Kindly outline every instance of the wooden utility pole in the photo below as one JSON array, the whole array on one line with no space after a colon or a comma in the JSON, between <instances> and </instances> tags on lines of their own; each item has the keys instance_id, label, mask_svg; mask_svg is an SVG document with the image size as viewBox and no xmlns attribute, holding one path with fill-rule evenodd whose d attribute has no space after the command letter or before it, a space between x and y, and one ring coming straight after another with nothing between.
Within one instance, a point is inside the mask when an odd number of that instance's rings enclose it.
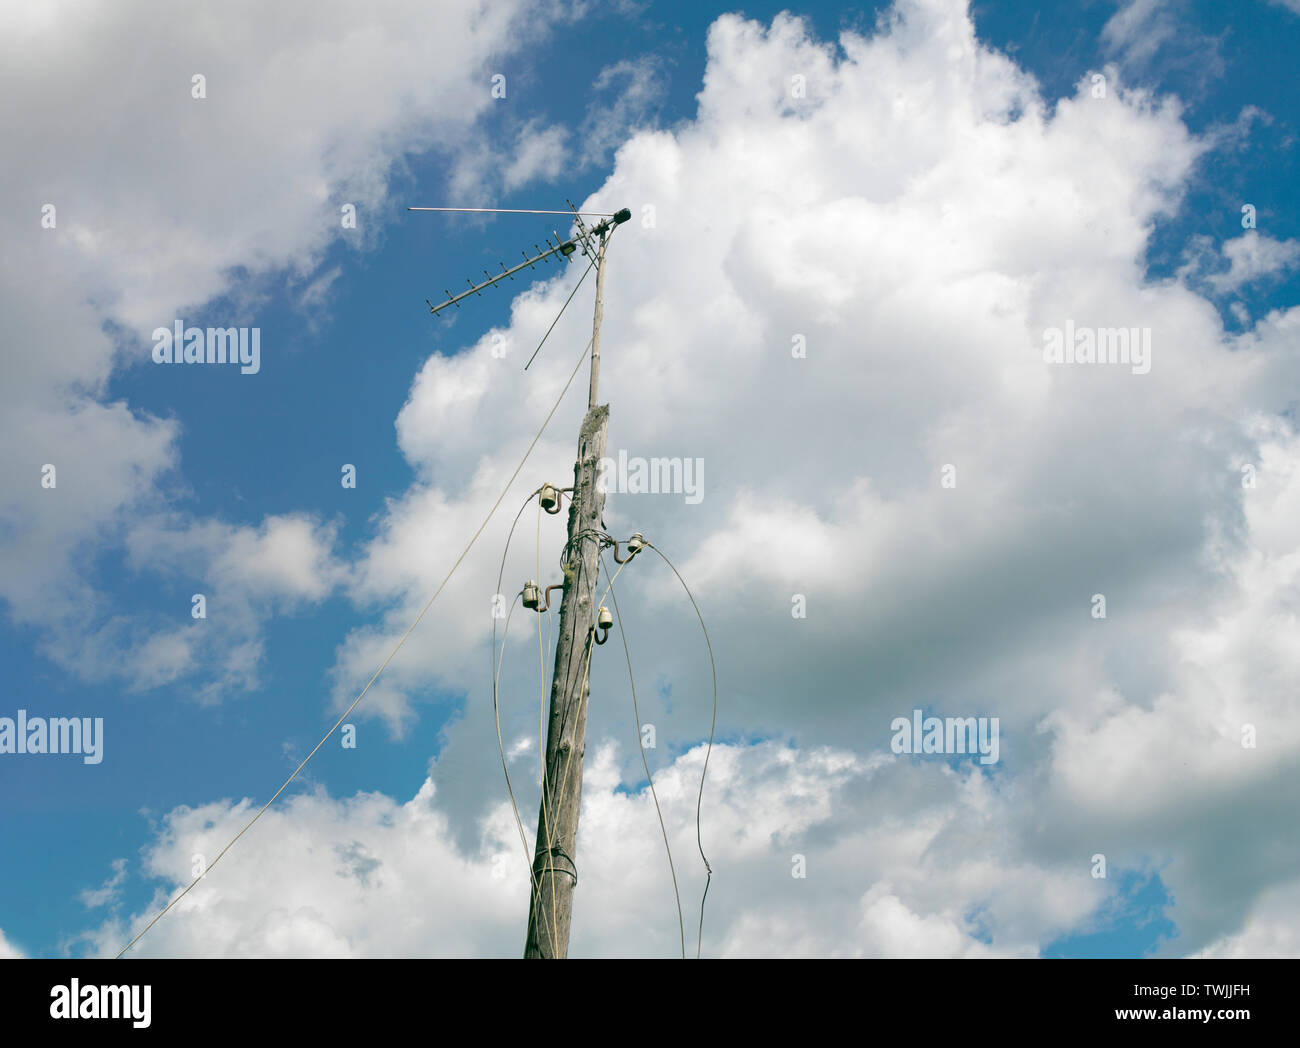
<instances>
[{"instance_id":1,"label":"wooden utility pole","mask_svg":"<svg viewBox=\"0 0 1300 1048\"><path fill-rule=\"evenodd\" d=\"M554 664L542 794L533 869L534 877L525 958L560 958L567 957L573 898L577 877L575 861L585 745L590 660L594 641L594 605L600 543L593 529L600 529L605 496L596 486L597 465L605 453L609 412L607 404L588 411L582 426L569 519L569 542Z\"/></svg>"},{"instance_id":2,"label":"wooden utility pole","mask_svg":"<svg viewBox=\"0 0 1300 1048\"><path fill-rule=\"evenodd\" d=\"M597 486L599 462L605 457L609 409L597 403L604 272L607 243L614 229L632 217L628 207L613 213L598 213L602 221L588 229L575 207L568 211L433 207L411 207L415 211L551 214L572 215L580 233L575 238L550 243L520 263L495 275L484 270L486 279L448 298L429 310L435 314L553 257L568 260L581 245L585 256L595 253L596 282L588 411L581 426L570 508L567 542L562 559L565 578L553 672L541 799L531 885L530 909L525 958L562 958L567 956L576 873L575 859L585 744L590 661L595 641L595 600L605 494ZM525 586L524 607L539 608L536 598L530 604Z\"/></svg>"},{"instance_id":3,"label":"wooden utility pole","mask_svg":"<svg viewBox=\"0 0 1300 1048\"><path fill-rule=\"evenodd\" d=\"M565 575L554 663L541 802L539 813L525 958L557 959L567 957L577 870L575 861L585 745L590 662L595 639L594 606L605 494L597 485L598 466L606 451L609 407L596 404L603 300L604 264L608 231L601 229L599 238L588 410L580 431L563 566Z\"/></svg>"}]
</instances>

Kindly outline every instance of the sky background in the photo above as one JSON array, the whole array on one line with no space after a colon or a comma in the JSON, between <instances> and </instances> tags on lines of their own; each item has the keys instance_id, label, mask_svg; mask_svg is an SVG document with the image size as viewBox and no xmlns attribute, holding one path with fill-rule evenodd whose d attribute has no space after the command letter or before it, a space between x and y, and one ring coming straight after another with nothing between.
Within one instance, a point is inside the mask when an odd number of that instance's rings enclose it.
<instances>
[{"instance_id":1,"label":"sky background","mask_svg":"<svg viewBox=\"0 0 1300 1048\"><path fill-rule=\"evenodd\" d=\"M348 705L416 617L496 498L570 375L590 331L590 279L526 373L522 367L582 272L552 267L432 318L425 303L568 227L562 218L412 214L410 205L632 210L609 249L601 371L611 454L702 458L704 494L610 494L604 520L617 537L641 530L674 560L699 600L718 663L718 721L700 824L713 871L701 951L708 956L1295 956L1300 953L1300 645L1299 222L1295 213L1300 2L1130 2L727 5L474 2L319 3L0 4L1 169L0 650L8 684L0 715L103 717L104 761L0 753L0 956L115 955L268 798ZM510 520L539 483L571 484L584 370L469 557L351 718L356 748L331 738L288 792L132 953L157 956L518 956L527 923L527 867L502 778L492 715L491 603ZM663 843L641 765L621 644L594 659L572 954L675 957L682 939ZM648 757L671 842L691 953L704 873L695 842L695 803L711 712L710 663L691 604L662 561L643 557L617 583L643 722L657 729ZM526 830L536 826L540 622L517 611L503 652L502 730ZM912 713L1000 718L1000 761L891 752L891 720ZM151 331L175 323L260 328L261 370L154 364ZM1066 325L1151 329L1152 369L1046 364L1043 330ZM521 515L501 586L557 581L563 520Z\"/></svg>"}]
</instances>

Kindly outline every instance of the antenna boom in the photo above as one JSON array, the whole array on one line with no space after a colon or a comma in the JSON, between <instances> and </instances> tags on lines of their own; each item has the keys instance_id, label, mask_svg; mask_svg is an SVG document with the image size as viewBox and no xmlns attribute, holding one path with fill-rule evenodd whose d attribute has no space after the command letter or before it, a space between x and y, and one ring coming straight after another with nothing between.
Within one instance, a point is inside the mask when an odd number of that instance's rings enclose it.
<instances>
[{"instance_id":1,"label":"antenna boom","mask_svg":"<svg viewBox=\"0 0 1300 1048\"><path fill-rule=\"evenodd\" d=\"M557 253L566 260L578 249L578 239L589 249L592 236L603 237L608 230L630 219L630 210L625 208L608 216L594 227L586 228L579 220L580 238L561 241L556 233L557 243L549 249L529 258L507 270L502 262L503 272L494 276L485 270L488 279L478 284L473 284L465 291L449 298L437 306L430 305L430 312L436 315L442 310L507 278L513 279L514 274L525 268L532 268L537 262L544 261ZM492 210L484 209L409 208L407 210ZM579 214L576 212L554 212L569 215Z\"/></svg>"},{"instance_id":2,"label":"antenna boom","mask_svg":"<svg viewBox=\"0 0 1300 1048\"><path fill-rule=\"evenodd\" d=\"M525 260L510 269L506 270L476 285L472 285L469 289L448 299L437 306L430 306L431 313L435 315L448 306L456 304L461 300L486 288L493 286L508 277L513 279L513 274L525 268L532 268L538 261L544 261L559 252L565 259L576 251L577 245L572 241L564 241L539 254Z\"/></svg>"}]
</instances>

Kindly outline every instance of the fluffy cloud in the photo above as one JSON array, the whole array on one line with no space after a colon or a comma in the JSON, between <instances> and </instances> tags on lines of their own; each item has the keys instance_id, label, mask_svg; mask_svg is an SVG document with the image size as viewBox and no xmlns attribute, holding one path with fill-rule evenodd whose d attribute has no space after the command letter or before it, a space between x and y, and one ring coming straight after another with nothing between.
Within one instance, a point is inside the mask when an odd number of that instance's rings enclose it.
<instances>
[{"instance_id":1,"label":"fluffy cloud","mask_svg":"<svg viewBox=\"0 0 1300 1048\"><path fill-rule=\"evenodd\" d=\"M1220 292L1234 291L1246 284L1267 276L1283 273L1300 261L1300 240L1281 241L1250 230L1239 237L1224 243L1223 253L1229 264L1228 272L1209 276L1210 283Z\"/></svg>"},{"instance_id":2,"label":"fluffy cloud","mask_svg":"<svg viewBox=\"0 0 1300 1048\"><path fill-rule=\"evenodd\" d=\"M17 959L21 959L24 955L15 947L9 942L2 931L0 931L0 960Z\"/></svg>"},{"instance_id":3,"label":"fluffy cloud","mask_svg":"<svg viewBox=\"0 0 1300 1048\"><path fill-rule=\"evenodd\" d=\"M146 638L127 648L125 673L134 679L138 688L158 687L198 670L208 681L197 693L203 701L216 701L230 689L249 690L258 686L258 668L264 654L259 632L269 615L326 599L346 577L344 569L334 559L335 528L302 516L271 516L258 527L238 527L211 521L199 522L174 514L143 519L130 527L124 541L129 563L137 571L154 573L175 583L179 579L189 580L204 602L202 620L196 619L192 594L182 604L188 611L180 627L161 621Z\"/></svg>"},{"instance_id":4,"label":"fluffy cloud","mask_svg":"<svg viewBox=\"0 0 1300 1048\"><path fill-rule=\"evenodd\" d=\"M907 758L862 758L842 749L763 744L713 748L702 829L703 845L714 872L705 911L704 956L1025 956L1037 951L1036 933L1069 925L1106 894L1081 872L1065 874L1007 861L996 831L1006 801L978 774L946 772L935 783ZM136 948L145 956L408 956L519 955L527 914L527 864L508 806L499 803L482 819L472 848L457 848L432 781L404 805L374 793L336 800L317 790L268 813L231 853ZM658 822L648 789L623 790L614 746L603 745L589 762L584 787L583 846L571 949L582 956L671 956L694 953L704 875L695 837L695 803L705 747L690 750L655 773L657 794L671 843L683 914L680 923ZM144 856L144 871L165 884L151 903L154 911L189 881L195 854L210 856L253 814L249 802L176 810ZM94 953L116 953L153 914L147 909L124 921L116 915L86 937ZM898 798L890 807L878 803L881 794Z\"/></svg>"},{"instance_id":5,"label":"fluffy cloud","mask_svg":"<svg viewBox=\"0 0 1300 1048\"><path fill-rule=\"evenodd\" d=\"M1296 933L1300 925L1300 885L1292 884L1265 892L1251 908L1246 925L1240 933L1223 937L1195 955L1199 957L1235 959L1244 958L1293 958L1300 955L1300 934Z\"/></svg>"},{"instance_id":6,"label":"fluffy cloud","mask_svg":"<svg viewBox=\"0 0 1300 1048\"><path fill-rule=\"evenodd\" d=\"M654 55L647 55L634 60L624 60L605 67L600 72L591 86L595 97L589 105L579 135L583 145L583 164L605 163L610 155L634 130L653 123L652 119L668 87L662 59Z\"/></svg>"}]
</instances>

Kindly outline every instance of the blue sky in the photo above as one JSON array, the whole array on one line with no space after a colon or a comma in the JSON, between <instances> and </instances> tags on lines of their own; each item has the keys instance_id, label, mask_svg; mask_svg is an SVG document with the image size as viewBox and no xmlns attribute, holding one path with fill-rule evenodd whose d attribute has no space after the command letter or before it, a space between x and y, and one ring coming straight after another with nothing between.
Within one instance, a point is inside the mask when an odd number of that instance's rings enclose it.
<instances>
[{"instance_id":1,"label":"blue sky","mask_svg":"<svg viewBox=\"0 0 1300 1048\"><path fill-rule=\"evenodd\" d=\"M800 583L746 589L743 563L724 575L698 559L713 552L842 527L872 549L871 521L911 512L910 488L851 445L890 448L880 453L901 469L943 432L959 446L982 448L988 431L971 418L999 418L997 397L939 430L911 424L931 407L946 410L962 401L946 386L969 362L940 367L937 353L920 350L915 374L871 374L869 385L901 408L878 442L855 430L854 413L826 401L794 437L757 448L736 428L763 418L772 437L800 410L786 409L783 392L807 405L862 378L850 368L839 373L756 371L771 385L751 385L707 328L781 250L851 271L841 247L816 248L825 213L805 209L854 199L856 178L925 185L926 169L865 145L867 166L810 172L804 182L772 180L736 168L736 198L753 204L709 228L726 190L683 182L656 149L710 149L733 129L748 136L746 149L793 147L784 130L801 118L736 101L734 121L699 100L706 76L744 76L767 63L776 78L797 69L776 52L823 55L828 70L852 63L841 32L885 40L888 5L570 5L512 9L512 26L486 26L475 40L453 45L464 64L438 73L449 83L409 89L397 82L370 127L365 114L334 117L324 88L298 126L274 94L296 68L302 79L332 75L294 51L290 26L267 22L250 54L207 52L239 34L224 24L211 39L187 34L190 50L175 71L212 62L206 101L182 98L148 108L168 82L127 62L133 22L147 25L145 40L162 40L171 18L148 4L130 5L83 26L71 12L28 26L7 47L38 40L49 69L6 63L7 93L29 97L28 113L7 138L28 147L14 150L5 196L22 231L5 272L7 308L24 314L5 347L5 382L14 402L53 422L44 444L27 424L6 465L7 486L25 485L0 514L0 533L12 547L0 565L15 581L0 594L0 650L12 685L4 714L103 716L106 759L0 756L0 930L12 949L34 957L101 953L185 881L148 866L146 853L172 861L189 849L166 821L179 807L204 808L223 827L241 797L262 804L333 722L371 652L366 630L389 636L430 593L489 503L471 480L490 455L492 485L506 475L568 372L591 298L585 288L542 355L545 370L491 386L461 417L420 430L431 408L469 378L428 368L432 356L482 360L492 329L514 338L509 359L517 367L530 351L534 325L511 313L519 283L432 318L423 303L568 226L531 216L457 217L406 211L409 204L564 208L564 199L634 209L611 252L611 327L604 365L616 428L627 417L631 453L702 454L710 468L708 516L663 498L646 514L721 625L723 782L746 783L745 761L754 760L753 797L805 797L773 776L807 756L828 795L805 811L774 802L764 874L748 872L760 851L737 851L716 928L715 953L873 951L891 956L900 941L957 954L977 945L1047 957L1267 948L1250 936L1278 912L1293 916L1297 870L1244 832L1248 872L1223 880L1200 859L1219 829L1165 797L1153 799L1151 819L1172 825L1171 836L1144 838L1145 824L1109 822L1106 786L1080 815L1077 862L1033 799L1037 792L1070 806L1070 789L1084 790L1064 749L1048 744L1058 711L1082 736L1114 753L1114 735L1090 719L1097 693L1060 697L1050 689L1073 666L1123 695L1115 717L1141 718L1177 708L1177 652L1186 631L1212 630L1215 610L1255 622L1247 583L1252 535L1264 555L1283 558L1285 528L1244 512L1234 473L1208 481L1171 452L1171 436L1200 428L1207 448L1240 455L1247 430L1258 461L1287 478L1295 420L1283 377L1294 374L1296 322L1286 320L1300 290L1295 54L1300 45L1300 11L1283 2L916 5L923 37L926 18L970 19L979 45L1034 79L1048 124L1059 100L1077 107L1088 100L1087 77L1100 71L1135 116L1129 137L1031 136L1042 165L1069 151L1069 173L1084 187L1096 186L1096 212L1119 229L1145 222L1130 263L1114 261L1114 278L1141 300L1144 288L1178 289L1151 321L1226 358L1276 339L1258 370L1239 380L1213 369L1198 379L1190 355L1183 386L1163 391L1170 424L1144 446L1117 428L1114 446L1059 459L1066 481L1062 502L1088 507L1089 483L1109 473L1116 447L1138 476L1097 513L1153 548L1117 554L1099 534L1096 563L1111 563L1115 591L1124 591L1130 555L1152 574L1131 580L1139 595L1113 602L1112 622L1131 614L1129 634L1080 649L1035 601L1015 554L972 538L966 559L949 558L938 536L951 538L979 525L925 510L895 560L915 556L922 567L911 597L882 597L935 629L930 643L892 641L886 612L857 619L857 599L877 599L875 575L842 569L859 583L842 593L827 581L821 609L837 608L827 631L800 636L760 632L758 644L780 663L766 670L749 649L760 609L787 630L789 595ZM330 837L337 813L358 793L384 795L400 806L434 782L448 822L439 832L471 861L489 863L496 847L479 838L480 821L504 802L495 742L479 730L489 646L481 629L471 639L454 631L475 616L489 629L486 599L454 591L437 604L398 659L421 648L377 709L355 716L362 742L354 751L327 743L293 788L320 819L322 852L356 839L376 848L356 827ZM693 769L707 731L707 665L689 606L662 581L631 581L640 647L639 692L648 694L665 730L651 763L672 781ZM942 863L954 881L913 882L919 862L901 843L898 852L873 845L880 866L857 882L845 871L784 909L789 852L819 856L824 868L844 862L870 788L920 800L933 794L946 827L933 840L958 849ZM908 771L884 772L873 762L889 759L887 724L914 706L957 714L1001 715L1006 755L996 775L913 757ZM176 317L189 324L261 328L261 370L154 366L147 331ZM268 519L306 520L319 585L286 571L288 581L262 584L221 551L265 536ZM868 135L873 94L894 74L923 89L931 56L921 44L897 43L898 68L877 78L865 65L854 87L818 94L829 80L815 63L807 66L819 104L843 106L837 133ZM236 954L386 953L320 917L338 939L289 936L278 946L256 938L211 944L198 918L171 914L179 925L159 950L202 955L208 947ZM75 128L59 131L68 100L50 89L84 46L102 53L74 82L89 91L95 77L136 77L118 102L104 85L85 118L106 128L157 127L157 142L135 129L123 138L72 144ZM103 480L108 496L41 513L26 504L39 463L101 447L78 468ZM843 296L777 324L775 340L813 330L814 362L819 346L856 331L872 346L908 338L907 328L845 319L841 303L863 293L849 281ZM594 716L589 762L608 739L618 740L608 797L640 798L644 782L622 697L608 715ZM498 927L401 943L392 952L509 952L518 899L499 905ZM1292 728L1271 720L1278 772L1203 770L1253 798L1251 784L1285 777L1277 802L1295 793ZM191 628L190 595L208 593L210 634L189 632L190 654L179 667L159 668L141 642ZM1093 567L1077 543L1027 560L1041 566L1047 590L1058 567L1087 606ZM1150 175L1168 206L1148 205L1111 185L1139 168L1115 143L1154 159L1135 180L1187 147L1189 160ZM286 824L264 820L239 875L240 843L209 880L227 873L252 883ZM999 201L1022 216L1027 244L1067 206L1045 177L1044 198ZM510 721L523 737L536 722L536 640L519 646L511 680L535 705ZM681 308L679 354L672 326L633 326L658 276ZM539 458L548 465L570 456L581 391L565 402ZM1223 670L1246 694L1278 697L1293 682L1294 663L1259 666L1253 681ZM810 450L841 434L839 472L812 473L802 494L788 483ZM1033 497L995 485L1007 515L1047 527L1054 518ZM982 638L955 611L967 585L999 609ZM915 118L916 151L961 166L962 148ZM1044 901L1032 914L1009 913L1003 896L1021 875L1034 880ZM784 197L789 239L755 245L757 221ZM548 128L565 143L530 172L509 173ZM1104 887L1069 880L1094 852L1110 852L1112 874ZM125 415L100 429L58 422L90 402ZM790 515L747 537L736 523L754 508L786 507ZM336 214L341 203L358 200L359 229L329 229L316 215ZM713 239L716 286L692 270L688 254ZM1141 414L1144 392L1097 393L1116 413ZM495 529L473 553L485 579L501 554ZM421 499L444 498L446 524L409 538L430 510ZM724 13L751 27L725 44L709 28ZM57 195L59 228L38 232L30 216ZM300 190L325 199L307 220L283 203ZM1142 773L1099 761L1098 780L1142 783ZM963 215L984 206L951 177L953 208ZM295 905L269 887L265 898L239 905L293 913ZM665 872L652 847L644 876L661 902ZM991 825L1016 842L979 861ZM1241 205L1253 204L1260 238L1242 241ZM906 807L891 833L941 816ZM245 131L260 90L268 113L263 133ZM881 497L856 530L844 506ZM661 222L648 232L640 221L646 198L658 199ZM432 64L419 46L393 64L414 71ZM315 136L305 153L277 151L302 129ZM444 642L465 656L446 672L434 666ZM559 302L572 286L572 274L548 286L546 302ZM936 300L963 295L956 278L934 284ZM755 930L748 915L777 907L773 927ZM507 76L506 98L487 96L486 77ZM402 577L412 541L429 561ZM257 649L252 671L236 672L242 644ZM619 952L595 932L583 941L591 952ZM1228 663L1225 646L1204 639L1196 648ZM672 934L626 948L661 953ZM1157 758L1165 783L1178 773L1170 754ZM338 483L342 463L355 464L358 485ZM680 421L717 418L716 436ZM1149 517L1139 504L1145 477L1153 480ZM604 895L593 887L588 920L593 927ZM406 26L411 38L446 31L418 23ZM170 179L163 197L150 196L150 178ZM759 551L765 562L792 563L773 547ZM546 477L535 463L519 496ZM600 680L622 688L615 659ZM227 193L216 185L228 169L240 173ZM635 825L653 845L657 827L643 819ZM1266 819L1245 799L1240 820ZM810 679L820 699L789 691ZM1042 701L1009 697L1008 681ZM535 798L520 805L526 826L534 818ZM1218 380L1223 398L1204 395L1201 386ZM82 893L110 885L99 905ZM157 160L169 148L201 152ZM627 243L662 243L656 255ZM1185 534L1190 513L1205 531ZM212 164L187 186L186 171Z\"/></svg>"}]
</instances>

